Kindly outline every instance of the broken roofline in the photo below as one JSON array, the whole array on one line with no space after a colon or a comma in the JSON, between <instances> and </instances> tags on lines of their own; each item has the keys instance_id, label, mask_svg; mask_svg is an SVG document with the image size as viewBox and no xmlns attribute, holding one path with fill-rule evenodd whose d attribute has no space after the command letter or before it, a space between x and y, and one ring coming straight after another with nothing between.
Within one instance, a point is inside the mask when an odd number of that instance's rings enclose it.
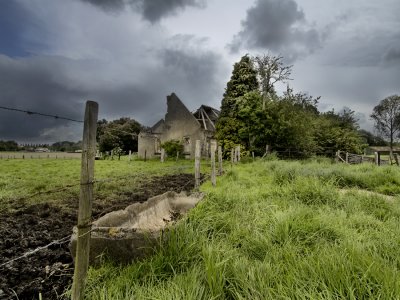
<instances>
[{"instance_id":1,"label":"broken roofline","mask_svg":"<svg viewBox=\"0 0 400 300\"><path fill-rule=\"evenodd\" d=\"M204 130L208 130L215 131L216 127L215 124L217 120L219 117L220 111L217 110L209 106L203 105L201 105L193 114ZM207 128L207 124L209 125Z\"/></svg>"},{"instance_id":2,"label":"broken roofline","mask_svg":"<svg viewBox=\"0 0 400 300\"><path fill-rule=\"evenodd\" d=\"M215 124L220 115L220 111L210 106L202 104L196 111L191 113L200 125L202 129L211 131L215 131ZM165 123L165 119L161 119L149 128L148 132L155 133L159 133L155 130ZM171 95L167 96L167 100L170 97L176 97L186 109L189 113L190 112L185 105L175 93L171 93ZM167 104L168 106L168 101Z\"/></svg>"}]
</instances>

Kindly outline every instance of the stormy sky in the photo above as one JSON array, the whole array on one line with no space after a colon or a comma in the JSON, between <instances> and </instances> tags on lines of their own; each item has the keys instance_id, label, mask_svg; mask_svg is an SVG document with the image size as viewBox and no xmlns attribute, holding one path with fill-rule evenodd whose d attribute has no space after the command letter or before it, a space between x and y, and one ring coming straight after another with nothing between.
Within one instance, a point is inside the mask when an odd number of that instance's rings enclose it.
<instances>
[{"instance_id":1,"label":"stormy sky","mask_svg":"<svg viewBox=\"0 0 400 300\"><path fill-rule=\"evenodd\" d=\"M114 119L121 117L132 117L148 127L162 118L166 111L166 96L174 91L191 111L204 104L219 108L223 93L234 63L247 53L251 55L264 54L283 55L286 63L294 65L290 85L297 91L302 91L321 98L319 106L321 110L349 108L357 112L361 127L372 130L372 123L369 116L374 106L385 97L400 93L400 2L396 0L252 0L68 0L2 0L0 6L0 106L40 112L82 120L85 100L95 100L100 104L99 118ZM81 139L82 124L74 122L19 113L0 109L0 140L16 140L20 142L50 142Z\"/></svg>"}]
</instances>

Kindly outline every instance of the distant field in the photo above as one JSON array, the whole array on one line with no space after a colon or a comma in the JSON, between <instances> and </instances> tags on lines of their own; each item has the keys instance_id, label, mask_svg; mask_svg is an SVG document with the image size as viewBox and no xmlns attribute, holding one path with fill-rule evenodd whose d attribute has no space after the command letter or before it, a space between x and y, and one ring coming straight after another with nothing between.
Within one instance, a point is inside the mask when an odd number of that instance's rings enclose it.
<instances>
[{"instance_id":1,"label":"distant field","mask_svg":"<svg viewBox=\"0 0 400 300\"><path fill-rule=\"evenodd\" d=\"M0 159L43 159L47 158L56 159L71 159L75 158L80 159L81 157L81 153L77 153L57 152L0 152Z\"/></svg>"}]
</instances>

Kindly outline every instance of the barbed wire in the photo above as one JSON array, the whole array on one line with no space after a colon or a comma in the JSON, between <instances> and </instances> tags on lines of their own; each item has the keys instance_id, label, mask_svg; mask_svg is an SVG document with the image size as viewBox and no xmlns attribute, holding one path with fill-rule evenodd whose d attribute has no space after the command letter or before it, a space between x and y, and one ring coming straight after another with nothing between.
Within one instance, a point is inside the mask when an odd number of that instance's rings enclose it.
<instances>
[{"instance_id":1,"label":"barbed wire","mask_svg":"<svg viewBox=\"0 0 400 300\"><path fill-rule=\"evenodd\" d=\"M18 260L25 258L34 254L42 250L44 250L54 245L61 245L66 243L70 241L72 235L68 235L58 240L53 241L48 244L47 245L38 247L32 250L28 251L21 255L5 262L0 264L0 268L7 265ZM110 178L106 179L95 180L85 184L91 184L99 182L109 182L113 179ZM205 175L199 182L203 183L211 177L210 175ZM92 228L92 229L82 235L78 236L78 238L83 236L89 234L95 230L95 228ZM188 180L181 188L185 188L188 184L193 183L193 180ZM64 189L74 187L82 184L80 183L81 184L69 185L62 188ZM127 179L127 176L122 177ZM62 189L57 189L58 192ZM132 178L131 174L129 178ZM51 191L46 191L47 193ZM120 178L117 179L121 179L121 176ZM134 174L137 175L139 174Z\"/></svg>"},{"instance_id":2,"label":"barbed wire","mask_svg":"<svg viewBox=\"0 0 400 300\"><path fill-rule=\"evenodd\" d=\"M19 112L25 113L29 115L37 115L41 116L50 117L52 118L66 120L79 123L83 123L84 121L72 119L72 118L65 117L57 115L53 115L39 112L36 112L28 110L24 110L15 108L0 106L0 109Z\"/></svg>"},{"instance_id":3,"label":"barbed wire","mask_svg":"<svg viewBox=\"0 0 400 300\"><path fill-rule=\"evenodd\" d=\"M20 256L9 260L4 263L0 264L0 267L2 267L15 261L25 258L34 254L40 251L48 248L54 245L60 245L68 242L69 241L71 236L69 235L65 237L64 237L61 239L53 241L50 243L44 246L37 247L36 249L32 250L29 251Z\"/></svg>"}]
</instances>

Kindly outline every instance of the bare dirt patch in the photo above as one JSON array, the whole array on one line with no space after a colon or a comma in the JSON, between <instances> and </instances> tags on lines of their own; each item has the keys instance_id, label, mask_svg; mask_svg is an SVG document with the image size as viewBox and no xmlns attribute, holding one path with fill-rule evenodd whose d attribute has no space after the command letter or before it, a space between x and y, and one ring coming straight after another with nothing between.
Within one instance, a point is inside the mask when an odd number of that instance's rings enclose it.
<instances>
[{"instance_id":1,"label":"bare dirt patch","mask_svg":"<svg viewBox=\"0 0 400 300\"><path fill-rule=\"evenodd\" d=\"M76 224L77 208L77 199L69 203L63 203L60 207L48 204L40 204L27 207L19 207L17 211L0 214L0 299L16 299L16 295L21 299L38 299L41 292L43 299L59 299L64 291L72 283L73 265L72 259L68 247L68 242L54 244L47 248L28 256L3 265L4 263L21 256L28 252L69 236L72 232L72 227ZM135 202L143 202L153 196L169 191L179 192L184 191L190 191L194 185L194 176L190 174L180 174L152 178L131 192L126 192L121 196L121 200L106 203L96 200L93 206L93 219L115 210L122 209Z\"/></svg>"}]
</instances>

